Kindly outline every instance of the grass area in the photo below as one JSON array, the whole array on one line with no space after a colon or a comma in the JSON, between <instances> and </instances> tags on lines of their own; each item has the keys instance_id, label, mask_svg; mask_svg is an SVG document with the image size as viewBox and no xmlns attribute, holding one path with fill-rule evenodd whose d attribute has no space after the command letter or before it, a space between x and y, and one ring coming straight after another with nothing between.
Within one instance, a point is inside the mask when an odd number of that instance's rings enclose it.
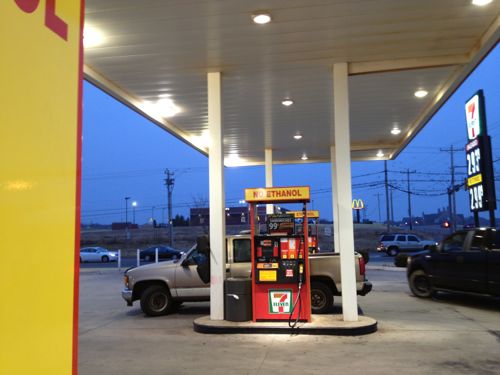
<instances>
[{"instance_id":1,"label":"grass area","mask_svg":"<svg viewBox=\"0 0 500 375\"><path fill-rule=\"evenodd\" d=\"M92 230L88 231L82 230L81 235L81 246L88 246L98 245L111 249L121 249L125 256L133 256L138 248L142 249L151 246L169 243L169 233L167 228L155 228L148 226L129 231L131 236L127 239L125 230ZM386 225L376 223L372 224L354 224L355 250L361 250L374 251L381 235L387 231ZM189 249L195 242L197 237L208 234L208 227L174 227L173 238L173 247L183 250ZM333 226L321 223L318 227L320 251L333 251ZM437 226L417 227L413 232L425 239L441 240L447 231ZM249 226L227 226L226 234L237 234L242 230L248 230ZM391 232L409 232L406 228L394 228Z\"/></svg>"}]
</instances>

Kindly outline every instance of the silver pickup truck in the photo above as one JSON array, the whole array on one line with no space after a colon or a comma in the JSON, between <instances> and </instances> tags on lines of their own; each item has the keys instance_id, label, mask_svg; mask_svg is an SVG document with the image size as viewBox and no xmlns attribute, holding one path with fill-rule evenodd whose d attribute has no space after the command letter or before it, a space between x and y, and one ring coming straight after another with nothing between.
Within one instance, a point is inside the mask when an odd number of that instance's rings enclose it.
<instances>
[{"instance_id":1,"label":"silver pickup truck","mask_svg":"<svg viewBox=\"0 0 500 375\"><path fill-rule=\"evenodd\" d=\"M132 306L134 301L140 300L141 309L147 316L157 316L166 314L172 311L182 303L190 301L208 301L210 294L210 284L203 282L198 272L198 266L207 261L206 256L194 246L179 259L146 265L127 270L124 274L125 287L122 293L122 298L126 301L128 306ZM320 253L309 256L311 278L311 302L312 312L317 314L327 312L333 307L333 297L341 295L340 270L340 256L336 253ZM246 278L251 276L251 241L248 235L227 236L226 243L226 277ZM363 257L356 253L355 258L357 293L364 296L371 291L372 285L365 277L365 263Z\"/></svg>"}]
</instances>

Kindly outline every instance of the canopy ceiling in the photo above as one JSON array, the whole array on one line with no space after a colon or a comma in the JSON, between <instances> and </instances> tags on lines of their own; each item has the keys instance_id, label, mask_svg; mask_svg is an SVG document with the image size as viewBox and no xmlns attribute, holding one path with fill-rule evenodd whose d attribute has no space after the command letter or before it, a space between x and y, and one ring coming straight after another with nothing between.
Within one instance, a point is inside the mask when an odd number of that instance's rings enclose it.
<instances>
[{"instance_id":1,"label":"canopy ceiling","mask_svg":"<svg viewBox=\"0 0 500 375\"><path fill-rule=\"evenodd\" d=\"M273 162L278 163L302 163L300 156L306 153L310 161L330 161L330 145L334 143L332 128L333 111L332 64L348 61L352 159L357 160L375 160L381 149L385 158L393 158L401 151L496 43L500 34L500 0L481 7L472 5L470 0L217 0L181 0L173 1L151 0L86 0L86 42L90 40L90 28L102 33L99 45L85 47L85 74L87 79L164 128L203 152L207 152L207 71L221 71L224 139L225 155L229 161L244 165L263 164L265 148L273 149ZM174 116L165 118L157 101L169 97L181 111ZM253 23L251 15L260 10L271 13L272 21L264 26ZM428 96L418 99L413 93L421 88L429 92ZM291 98L295 104L287 108L281 103L284 98ZM395 125L402 131L397 136L389 133ZM299 141L292 138L297 132L304 136Z\"/></svg>"}]
</instances>

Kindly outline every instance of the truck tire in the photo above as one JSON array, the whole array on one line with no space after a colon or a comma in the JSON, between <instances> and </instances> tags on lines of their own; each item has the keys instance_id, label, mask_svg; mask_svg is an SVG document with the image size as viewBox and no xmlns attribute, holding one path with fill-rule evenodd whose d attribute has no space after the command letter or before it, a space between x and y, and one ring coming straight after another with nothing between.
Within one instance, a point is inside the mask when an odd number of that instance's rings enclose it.
<instances>
[{"instance_id":1,"label":"truck tire","mask_svg":"<svg viewBox=\"0 0 500 375\"><path fill-rule=\"evenodd\" d=\"M432 296L433 292L428 276L423 270L416 270L410 274L409 279L409 286L411 291L416 297L423 298L428 298Z\"/></svg>"},{"instance_id":2,"label":"truck tire","mask_svg":"<svg viewBox=\"0 0 500 375\"><path fill-rule=\"evenodd\" d=\"M396 267L407 267L408 257L410 256L407 254L401 253L397 255L394 260L394 263Z\"/></svg>"},{"instance_id":3,"label":"truck tire","mask_svg":"<svg viewBox=\"0 0 500 375\"><path fill-rule=\"evenodd\" d=\"M394 246L392 246L388 248L387 253L390 256L396 256L399 252L399 251L398 247Z\"/></svg>"},{"instance_id":4,"label":"truck tire","mask_svg":"<svg viewBox=\"0 0 500 375\"><path fill-rule=\"evenodd\" d=\"M333 305L333 294L331 290L325 283L321 282L311 282L311 312L314 314L322 314L326 313L330 311Z\"/></svg>"},{"instance_id":5,"label":"truck tire","mask_svg":"<svg viewBox=\"0 0 500 375\"><path fill-rule=\"evenodd\" d=\"M157 285L153 285L146 288L141 295L140 302L141 308L144 313L149 316L159 316L168 314L174 307L174 303L169 291L165 286Z\"/></svg>"}]
</instances>

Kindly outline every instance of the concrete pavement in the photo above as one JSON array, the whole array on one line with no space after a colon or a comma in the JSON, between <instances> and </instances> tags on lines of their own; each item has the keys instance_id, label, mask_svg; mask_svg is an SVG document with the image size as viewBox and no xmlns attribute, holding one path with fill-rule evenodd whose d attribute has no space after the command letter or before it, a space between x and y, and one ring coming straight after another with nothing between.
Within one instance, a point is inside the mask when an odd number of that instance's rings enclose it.
<instances>
[{"instance_id":1,"label":"concrete pavement","mask_svg":"<svg viewBox=\"0 0 500 375\"><path fill-rule=\"evenodd\" d=\"M405 273L374 269L368 269L368 277L374 284L374 289L369 295L359 298L360 307L365 314L378 320L378 333L356 337L264 335L214 335L198 334L193 331L193 319L209 313L208 303L185 304L177 314L155 318L145 318L136 302L132 308L126 307L120 296L122 275L115 270L81 273L80 308L79 375L135 374L144 373L149 375L170 374L288 374L331 374L348 373L371 374L498 374L500 367L500 300L440 294L438 300L423 300L411 296L407 286ZM340 312L340 298L335 299L335 312Z\"/></svg>"}]
</instances>

